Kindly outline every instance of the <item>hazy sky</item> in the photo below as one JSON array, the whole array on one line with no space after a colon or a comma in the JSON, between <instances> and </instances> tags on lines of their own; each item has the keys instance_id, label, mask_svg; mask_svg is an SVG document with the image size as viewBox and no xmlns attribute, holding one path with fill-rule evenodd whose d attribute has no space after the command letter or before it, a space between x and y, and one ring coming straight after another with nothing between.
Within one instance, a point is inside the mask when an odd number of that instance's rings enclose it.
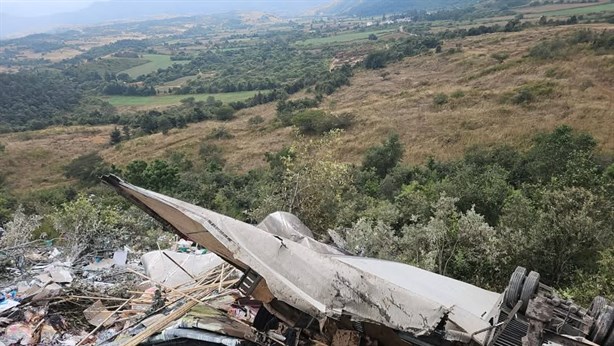
<instances>
[{"instance_id":1,"label":"hazy sky","mask_svg":"<svg viewBox=\"0 0 614 346\"><path fill-rule=\"evenodd\" d=\"M0 13L3 13L15 16L38 16L58 13L75 11L89 6L95 0L0 0Z\"/></svg>"}]
</instances>

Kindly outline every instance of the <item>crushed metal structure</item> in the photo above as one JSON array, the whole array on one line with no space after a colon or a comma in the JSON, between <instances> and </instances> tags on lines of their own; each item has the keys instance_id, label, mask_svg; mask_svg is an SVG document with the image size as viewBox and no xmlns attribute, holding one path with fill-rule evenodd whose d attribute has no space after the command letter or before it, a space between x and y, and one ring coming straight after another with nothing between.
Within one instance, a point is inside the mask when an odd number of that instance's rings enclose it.
<instances>
[{"instance_id":1,"label":"crushed metal structure","mask_svg":"<svg viewBox=\"0 0 614 346\"><path fill-rule=\"evenodd\" d=\"M243 293L262 304L253 322L253 328L264 333L279 321L288 326L284 340L264 339L250 342L259 344L382 345L441 345L464 344L489 346L534 345L595 345L614 346L614 309L603 297L597 297L588 310L558 297L552 288L540 283L539 274L520 267L512 274L509 286L503 294L482 289L472 285L401 263L348 255L333 246L316 241L308 228L292 214L278 212L270 215L258 225L254 226L191 204L129 184L110 174L102 179L123 196L180 236L203 246L244 274L236 287ZM228 344L221 338L212 344Z\"/></svg>"}]
</instances>

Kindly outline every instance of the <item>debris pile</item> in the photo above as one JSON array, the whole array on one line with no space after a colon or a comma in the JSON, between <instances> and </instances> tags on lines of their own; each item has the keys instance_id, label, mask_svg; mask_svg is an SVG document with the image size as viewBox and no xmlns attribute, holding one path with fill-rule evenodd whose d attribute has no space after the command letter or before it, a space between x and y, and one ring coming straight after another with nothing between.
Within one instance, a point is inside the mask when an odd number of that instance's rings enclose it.
<instances>
[{"instance_id":1,"label":"debris pile","mask_svg":"<svg viewBox=\"0 0 614 346\"><path fill-rule=\"evenodd\" d=\"M48 244L28 248L29 252L6 250L4 260L8 265L2 272L13 275L2 291L0 306L0 345L168 345L189 344L218 345L329 345L333 346L444 345L507 346L570 345L577 346L614 345L614 305L598 296L589 311L557 296L552 288L541 283L539 274L518 266L504 293L492 292L472 285L401 263L348 255L335 247L315 240L311 231L294 215L282 212L273 213L254 226L188 203L125 183L115 176L106 176L103 181L182 238L172 248L145 253L136 253L129 248L86 256L75 262L63 261L63 253ZM210 253L197 246L206 246Z\"/></svg>"},{"instance_id":2,"label":"debris pile","mask_svg":"<svg viewBox=\"0 0 614 346\"><path fill-rule=\"evenodd\" d=\"M4 249L0 258L3 262L0 301L0 345L135 345L143 343L164 344L178 338L189 338L197 340L215 340L237 344L246 338L257 339L248 323L252 322L259 307L233 288L241 274L214 254L193 246L191 242L181 240L171 249L138 254L127 248L105 254L87 257L77 263L63 262L62 252L48 243L29 244L25 253L24 248Z\"/></svg>"}]
</instances>

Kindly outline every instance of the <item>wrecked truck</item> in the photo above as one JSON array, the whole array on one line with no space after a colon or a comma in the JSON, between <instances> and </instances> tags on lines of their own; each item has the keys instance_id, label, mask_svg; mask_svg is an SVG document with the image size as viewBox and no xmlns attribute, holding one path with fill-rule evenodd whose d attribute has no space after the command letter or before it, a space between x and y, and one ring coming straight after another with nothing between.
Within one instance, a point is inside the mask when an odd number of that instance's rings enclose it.
<instances>
[{"instance_id":1,"label":"wrecked truck","mask_svg":"<svg viewBox=\"0 0 614 346\"><path fill-rule=\"evenodd\" d=\"M162 223L164 227L189 240L204 246L243 273L237 288L243 293L263 303L252 327L263 332L276 321L284 322L294 333L283 342L288 345L309 344L344 345L445 345L460 344L489 346L534 345L595 345L614 346L614 308L602 297L597 297L587 310L559 297L553 289L540 282L539 274L520 267L511 275L509 284L504 293L493 292L456 280L401 263L348 255L336 247L316 241L308 228L292 214L278 212L270 215L257 226L251 225L192 204L132 185L113 175L103 176L102 180L131 202Z\"/></svg>"}]
</instances>

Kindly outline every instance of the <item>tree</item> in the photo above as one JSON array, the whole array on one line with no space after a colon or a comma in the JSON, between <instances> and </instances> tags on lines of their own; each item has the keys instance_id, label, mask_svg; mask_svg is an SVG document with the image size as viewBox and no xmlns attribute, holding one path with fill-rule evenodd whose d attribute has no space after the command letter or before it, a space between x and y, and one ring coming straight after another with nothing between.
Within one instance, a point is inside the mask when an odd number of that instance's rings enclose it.
<instances>
[{"instance_id":1,"label":"tree","mask_svg":"<svg viewBox=\"0 0 614 346\"><path fill-rule=\"evenodd\" d=\"M377 146L369 148L363 160L362 169L365 170L373 169L380 178L384 178L400 161L404 153L404 149L403 145L400 141L398 134L392 134L383 142L381 146Z\"/></svg>"},{"instance_id":2,"label":"tree","mask_svg":"<svg viewBox=\"0 0 614 346\"><path fill-rule=\"evenodd\" d=\"M114 249L126 244L128 239L121 236L122 234L119 228L121 218L117 208L110 206L105 206L94 201L93 197L87 197L81 194L76 200L64 203L51 217L54 227L60 234L65 247L66 254L68 261L72 262L79 258L81 254L89 250L94 251L99 250Z\"/></svg>"},{"instance_id":3,"label":"tree","mask_svg":"<svg viewBox=\"0 0 614 346\"><path fill-rule=\"evenodd\" d=\"M594 264L598 258L599 252L614 244L611 237L612 212L612 202L582 188L571 187L558 190L543 190L537 202L532 202L522 195L515 194L504 207L500 225L501 239L509 257L506 262L522 265L540 272L544 281L554 284L569 284L573 278L575 271L595 272Z\"/></svg>"},{"instance_id":4,"label":"tree","mask_svg":"<svg viewBox=\"0 0 614 346\"><path fill-rule=\"evenodd\" d=\"M131 137L131 130L129 126L128 125L124 125L122 128L122 133L124 141L125 140L129 140Z\"/></svg>"},{"instance_id":5,"label":"tree","mask_svg":"<svg viewBox=\"0 0 614 346\"><path fill-rule=\"evenodd\" d=\"M113 145L120 143L122 139L122 136L120 130L116 127L111 131L110 136L110 144Z\"/></svg>"},{"instance_id":6,"label":"tree","mask_svg":"<svg viewBox=\"0 0 614 346\"><path fill-rule=\"evenodd\" d=\"M158 122L158 129L165 135L167 135L169 131L172 127L172 124L168 117L162 117Z\"/></svg>"},{"instance_id":7,"label":"tree","mask_svg":"<svg viewBox=\"0 0 614 346\"><path fill-rule=\"evenodd\" d=\"M176 188L179 182L179 169L175 166L163 160L154 160L153 162L149 163L140 160L136 160L127 165L125 172L125 177L129 182L142 187L156 191L171 191Z\"/></svg>"},{"instance_id":8,"label":"tree","mask_svg":"<svg viewBox=\"0 0 614 346\"><path fill-rule=\"evenodd\" d=\"M385 67L386 63L388 60L388 53L385 51L377 51L369 54L365 59L364 64L365 68L370 69L377 69Z\"/></svg>"},{"instance_id":9,"label":"tree","mask_svg":"<svg viewBox=\"0 0 614 346\"><path fill-rule=\"evenodd\" d=\"M326 230L334 226L338 218L340 209L344 202L344 196L351 187L351 174L349 165L337 162L333 157L333 149L339 145L338 139L340 131L332 131L323 137L312 141L299 141L279 158L283 167L283 171L280 182L275 182L261 187L262 193L265 197L250 214L252 219L260 220L273 211L282 210L296 214L318 237L322 237Z\"/></svg>"},{"instance_id":10,"label":"tree","mask_svg":"<svg viewBox=\"0 0 614 346\"><path fill-rule=\"evenodd\" d=\"M88 185L98 183L99 181L99 177L109 172L110 169L101 156L97 152L92 152L78 157L70 162L64 169L64 175L68 178L75 178Z\"/></svg>"},{"instance_id":11,"label":"tree","mask_svg":"<svg viewBox=\"0 0 614 346\"><path fill-rule=\"evenodd\" d=\"M593 137L588 134L576 132L566 124L557 128L552 132L537 135L534 139L533 144L527 155L527 169L534 182L548 182L553 178L562 177L566 172L571 160L580 157L577 155L591 155L596 146L596 142Z\"/></svg>"}]
</instances>

